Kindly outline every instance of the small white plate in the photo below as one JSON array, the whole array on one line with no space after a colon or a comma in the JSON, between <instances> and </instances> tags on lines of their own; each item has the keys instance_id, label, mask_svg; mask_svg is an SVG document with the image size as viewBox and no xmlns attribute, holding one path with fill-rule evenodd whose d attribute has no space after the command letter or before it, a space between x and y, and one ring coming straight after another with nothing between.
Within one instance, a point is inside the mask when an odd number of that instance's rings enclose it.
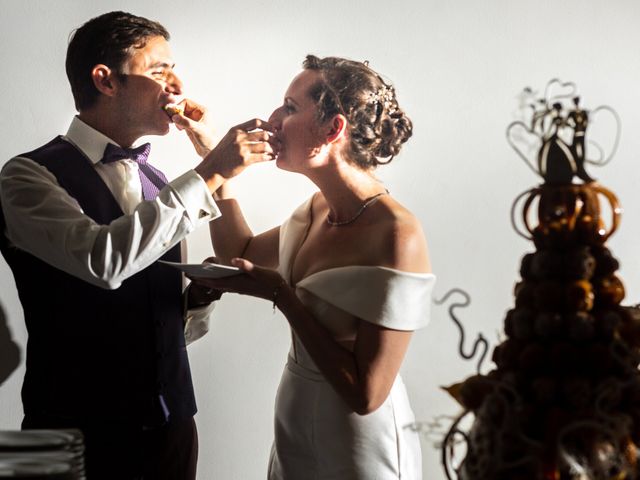
<instances>
[{"instance_id":1,"label":"small white plate","mask_svg":"<svg viewBox=\"0 0 640 480\"><path fill-rule=\"evenodd\" d=\"M236 267L217 264L213 263L191 264L172 262L159 260L159 262L178 269L191 276L202 278L221 278L236 275L242 273L240 269Z\"/></svg>"}]
</instances>

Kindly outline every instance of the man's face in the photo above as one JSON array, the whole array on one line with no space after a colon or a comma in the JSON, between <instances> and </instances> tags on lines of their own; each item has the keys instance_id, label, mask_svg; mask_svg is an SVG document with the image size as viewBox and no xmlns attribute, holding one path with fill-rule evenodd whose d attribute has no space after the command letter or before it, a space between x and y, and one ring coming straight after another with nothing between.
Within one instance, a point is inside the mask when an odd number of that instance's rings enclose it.
<instances>
[{"instance_id":1,"label":"man's face","mask_svg":"<svg viewBox=\"0 0 640 480\"><path fill-rule=\"evenodd\" d=\"M168 42L161 36L149 37L144 48L136 49L123 68L122 74L125 78L118 79L119 87L116 99L116 107L121 118L126 124L131 133L137 137L150 134L163 135L169 132L170 118L162 108L169 103L174 103L178 101L177 96L182 95L182 83L173 70L174 64Z\"/></svg>"}]
</instances>

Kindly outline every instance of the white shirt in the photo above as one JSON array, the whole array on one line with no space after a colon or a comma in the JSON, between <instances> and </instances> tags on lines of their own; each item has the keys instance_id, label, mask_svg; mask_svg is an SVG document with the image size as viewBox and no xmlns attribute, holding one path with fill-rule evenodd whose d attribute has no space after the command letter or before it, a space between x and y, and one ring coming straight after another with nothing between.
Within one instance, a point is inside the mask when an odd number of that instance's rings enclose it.
<instances>
[{"instance_id":1,"label":"white shirt","mask_svg":"<svg viewBox=\"0 0 640 480\"><path fill-rule=\"evenodd\" d=\"M116 143L75 116L64 139L78 148L94 166L125 214L107 225L99 225L84 213L76 200L59 185L54 175L38 163L23 157L15 157L5 164L0 173L0 199L7 227L6 236L13 245L28 252L55 267L96 286L109 289L117 289L124 280L150 265L196 228L221 215L203 179L192 169L171 182L151 201L143 201L137 163L127 160L105 164L100 161L107 143ZM186 312L187 321L191 315L208 316L214 308L210 306Z\"/></svg>"}]
</instances>

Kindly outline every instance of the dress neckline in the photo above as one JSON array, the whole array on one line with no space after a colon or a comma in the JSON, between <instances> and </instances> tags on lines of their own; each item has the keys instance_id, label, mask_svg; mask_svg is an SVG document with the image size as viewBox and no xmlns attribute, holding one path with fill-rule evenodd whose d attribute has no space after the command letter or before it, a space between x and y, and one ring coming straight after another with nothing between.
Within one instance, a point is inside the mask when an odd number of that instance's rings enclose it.
<instances>
[{"instance_id":1,"label":"dress neckline","mask_svg":"<svg viewBox=\"0 0 640 480\"><path fill-rule=\"evenodd\" d=\"M312 277L322 274L327 274L327 273L341 270L354 269L368 269L385 270L400 276L404 276L418 278L429 278L436 275L435 274L426 272L412 272L396 269L391 267L371 265L345 265L347 266L331 267L314 272L308 275L296 283L299 285Z\"/></svg>"},{"instance_id":2,"label":"dress neckline","mask_svg":"<svg viewBox=\"0 0 640 480\"><path fill-rule=\"evenodd\" d=\"M298 257L300 251L307 239L313 222L313 202L317 193L314 193L306 203L308 207L306 214L306 221L304 226L304 230L301 235L296 248L289 257L289 262L287 266L288 270L288 281L290 286L294 288L301 282L305 280L309 275L303 277L296 282L293 281L293 273L295 262Z\"/></svg>"},{"instance_id":3,"label":"dress neckline","mask_svg":"<svg viewBox=\"0 0 640 480\"><path fill-rule=\"evenodd\" d=\"M402 275L411 276L415 278L428 278L435 274L424 272L412 272L379 265L346 265L342 266L325 268L314 272L303 277L296 282L293 282L293 270L295 262L301 249L308 237L313 221L313 202L317 192L299 207L299 210L305 209L304 216L301 220L305 222L302 228L302 232L296 232L295 239L297 243L295 250L291 249L286 267L287 278L290 286L295 289L299 285L306 282L311 278L321 274L348 269L359 268L366 269L366 268L387 270L398 275ZM295 216L296 211L291 217ZM289 231L289 239L291 237Z\"/></svg>"}]
</instances>

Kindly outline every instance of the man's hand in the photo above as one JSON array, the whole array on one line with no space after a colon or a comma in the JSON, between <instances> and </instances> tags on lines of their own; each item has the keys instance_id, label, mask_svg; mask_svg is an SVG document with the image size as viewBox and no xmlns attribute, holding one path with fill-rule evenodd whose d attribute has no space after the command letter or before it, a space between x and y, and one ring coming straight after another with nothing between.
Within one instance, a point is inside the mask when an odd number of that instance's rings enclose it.
<instances>
[{"instance_id":1,"label":"man's hand","mask_svg":"<svg viewBox=\"0 0 640 480\"><path fill-rule=\"evenodd\" d=\"M198 155L204 157L214 148L215 144L214 136L209 111L203 106L189 99L184 99L178 105L184 109L184 115L177 114L173 115L171 119L179 130L184 130L194 146Z\"/></svg>"},{"instance_id":2,"label":"man's hand","mask_svg":"<svg viewBox=\"0 0 640 480\"><path fill-rule=\"evenodd\" d=\"M187 296L187 307L188 309L201 307L209 304L212 302L220 299L223 293L221 290L214 289L208 286L200 284L197 278L191 278L192 281L188 287ZM215 257L209 257L202 261L205 263L219 263Z\"/></svg>"},{"instance_id":3,"label":"man's hand","mask_svg":"<svg viewBox=\"0 0 640 480\"><path fill-rule=\"evenodd\" d=\"M188 286L187 299L187 308L190 309L197 308L208 305L212 302L220 299L223 292L197 283L198 282L193 282Z\"/></svg>"},{"instance_id":4,"label":"man's hand","mask_svg":"<svg viewBox=\"0 0 640 480\"><path fill-rule=\"evenodd\" d=\"M248 166L255 163L272 160L275 158L275 153L270 141L272 128L269 123L259 119L254 119L231 128L218 144L203 160L194 170L204 179L213 194L225 181L239 174Z\"/></svg>"}]
</instances>

